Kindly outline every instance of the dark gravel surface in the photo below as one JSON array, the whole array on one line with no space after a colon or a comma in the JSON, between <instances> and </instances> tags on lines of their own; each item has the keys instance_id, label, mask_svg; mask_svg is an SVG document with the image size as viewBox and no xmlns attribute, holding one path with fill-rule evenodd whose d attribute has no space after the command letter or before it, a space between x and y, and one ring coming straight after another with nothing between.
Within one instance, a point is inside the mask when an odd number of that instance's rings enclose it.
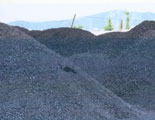
<instances>
[{"instance_id":1,"label":"dark gravel surface","mask_svg":"<svg viewBox=\"0 0 155 120\"><path fill-rule=\"evenodd\" d=\"M78 68L73 66L73 64L67 60L41 44L31 37L22 32L16 28L0 23L0 89L0 120L142 120L141 116L145 115L142 111L130 105L115 95L94 79Z\"/></svg>"},{"instance_id":2,"label":"dark gravel surface","mask_svg":"<svg viewBox=\"0 0 155 120\"><path fill-rule=\"evenodd\" d=\"M155 110L155 100L154 102L155 96L155 62L154 63L155 55L155 30L153 26L155 26L155 22L150 22L146 21L148 22L144 22L133 29L134 30L129 31L136 34L140 33L139 37L135 39L133 39L134 43L131 42L131 44L124 42L125 49L119 49L119 53L116 57L112 58L111 59L111 54L114 54L113 50L108 52L110 53L104 54L105 52L101 54L95 54L89 53L85 54L74 55L70 58L77 66L81 66L81 68L92 76L96 79L107 88L109 89L129 103L132 104L140 106L150 110ZM118 45L122 45L120 43L121 39L117 41L117 37L116 39L112 39L109 41L107 41L107 46L108 50L112 49L116 52L118 52L117 49L118 49ZM121 40L127 41L127 39L123 39ZM117 34L115 33L111 33L115 35ZM148 29L150 28L151 30ZM120 33L123 34L125 33Z\"/></svg>"},{"instance_id":3,"label":"dark gravel surface","mask_svg":"<svg viewBox=\"0 0 155 120\"><path fill-rule=\"evenodd\" d=\"M37 40L41 43L46 45L49 48L64 56L70 56L76 54L89 52L94 53L101 53L108 54L109 57L116 57L120 55L123 50L128 49L128 48L136 43L139 37L147 31L150 30L154 30L155 26L153 21L145 21L140 24L128 32L117 32L109 33L97 36L94 35L89 32L79 29L63 28L51 29L40 31L28 31L28 30L24 28L18 27L17 28L23 31L31 36Z\"/></svg>"},{"instance_id":4,"label":"dark gravel surface","mask_svg":"<svg viewBox=\"0 0 155 120\"><path fill-rule=\"evenodd\" d=\"M128 32L122 33L118 32L112 33L108 33L103 35L95 36L90 33L86 31L75 29L64 28L58 29L51 29L43 31L29 31L20 27L19 29L30 35L41 43L45 45L49 48L59 53L64 56L70 56L69 59L71 61L78 67L85 71L92 77L96 79L99 83L103 85L110 90L127 102L128 102L141 108L144 108L149 111L155 111L155 101L154 103L155 95L155 79L154 81L155 75L155 65L154 61L155 57L154 52L155 54L155 36L154 32L155 28L155 21L145 21L140 24ZM143 118L147 120L151 119L154 120L153 116L154 112L150 115L148 114L146 115L150 117Z\"/></svg>"},{"instance_id":5,"label":"dark gravel surface","mask_svg":"<svg viewBox=\"0 0 155 120\"><path fill-rule=\"evenodd\" d=\"M79 29L64 28L50 29L42 31L29 31L23 28L19 27L17 27L21 30L33 37L41 43L46 45L49 48L55 51L64 56L69 56L75 53L82 53L87 51L91 48L90 47L89 43L90 44L92 39L96 36L91 33L90 32Z\"/></svg>"}]
</instances>

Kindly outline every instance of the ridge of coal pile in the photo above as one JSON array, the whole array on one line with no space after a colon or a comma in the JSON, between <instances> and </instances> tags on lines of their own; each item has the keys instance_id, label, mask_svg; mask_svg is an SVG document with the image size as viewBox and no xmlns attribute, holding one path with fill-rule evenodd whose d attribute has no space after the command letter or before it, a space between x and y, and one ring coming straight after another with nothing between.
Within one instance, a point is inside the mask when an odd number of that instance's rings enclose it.
<instances>
[{"instance_id":1,"label":"ridge of coal pile","mask_svg":"<svg viewBox=\"0 0 155 120\"><path fill-rule=\"evenodd\" d=\"M131 104L137 105L149 110L155 111L155 100L154 102L155 96L155 63L154 59L155 59L155 26L155 22L150 21L150 22L146 21L131 30L134 34L138 34L139 38L138 39L136 38L134 43L125 45L126 46L127 46L125 49L121 50L120 54L114 58L109 57L113 53L105 54L99 54L85 53L71 56L70 59L74 64L80 67L90 75L92 76L107 88L109 89L124 100L130 103ZM112 40L108 43L106 44L110 44L109 47L119 47L114 43L116 42L111 42Z\"/></svg>"},{"instance_id":2,"label":"ridge of coal pile","mask_svg":"<svg viewBox=\"0 0 155 120\"><path fill-rule=\"evenodd\" d=\"M115 38L123 39L121 38L134 39L139 38L141 35L150 30L155 30L155 21L143 21L143 22L131 29L130 31L126 32L112 32L103 34L96 36L99 38L114 38L117 39Z\"/></svg>"},{"instance_id":3,"label":"ridge of coal pile","mask_svg":"<svg viewBox=\"0 0 155 120\"><path fill-rule=\"evenodd\" d=\"M91 33L80 29L64 28L51 29L40 31L30 31L24 28L18 27L18 28L31 36L37 40L41 43L45 45L49 48L64 56L70 56L76 54L87 52L94 53L101 53L108 54L109 57L113 58L119 56L121 53L123 51L136 43L142 35L143 34L149 30L154 30L155 27L154 22L155 21L145 21L143 22L128 32L117 32L107 33L102 35L96 36L92 34Z\"/></svg>"},{"instance_id":4,"label":"ridge of coal pile","mask_svg":"<svg viewBox=\"0 0 155 120\"><path fill-rule=\"evenodd\" d=\"M94 44L95 43L97 43L98 49L102 49L104 53L104 54L108 54L109 57L116 57L120 55L122 51L123 51L130 48L131 46L135 44L140 40L142 39L138 39L144 37L144 33L148 35L145 35L145 38L151 38L149 37L155 38L155 34L154 36L153 32L155 29L155 21L144 21L129 31L127 32L112 32L104 34L102 34L98 36L96 36ZM150 31L150 33L149 32L147 31ZM150 34L151 34L151 36L149 35ZM146 32L148 33L145 33Z\"/></svg>"},{"instance_id":5,"label":"ridge of coal pile","mask_svg":"<svg viewBox=\"0 0 155 120\"><path fill-rule=\"evenodd\" d=\"M112 57L114 57L118 55L122 49L124 49L127 47L123 44L126 42L129 44L133 44L133 39L128 39L130 40L122 41L127 37L126 33L112 33L106 34L102 36L96 36L92 34L91 33L80 29L64 28L51 29L40 31L30 31L24 28L18 27L18 28L31 36L37 40L41 43L45 45L49 48L64 56L70 56L76 54L88 52L95 53L100 53L111 54ZM112 47L110 43L110 40L113 44L115 41L115 46L119 46L117 47ZM113 39L114 36L116 37L116 35L114 34L120 34L118 38L119 39ZM124 37L120 39L120 36L124 36ZM110 38L109 36L112 36L113 34L113 37Z\"/></svg>"},{"instance_id":6,"label":"ridge of coal pile","mask_svg":"<svg viewBox=\"0 0 155 120\"><path fill-rule=\"evenodd\" d=\"M108 90L103 86L91 77L86 74L79 69L75 67L67 60L49 49L31 37L14 27L6 25L7 24L0 23L0 77L0 120L48 120L46 119L54 120L117 120L143 120L139 117L144 114L143 113L125 102Z\"/></svg>"},{"instance_id":7,"label":"ridge of coal pile","mask_svg":"<svg viewBox=\"0 0 155 120\"><path fill-rule=\"evenodd\" d=\"M91 33L87 31L81 29L67 28L61 28L49 29L41 31L29 31L24 28L18 27L20 29L28 34L37 40L41 43L46 45L47 47L64 56L69 56L75 53L81 53L89 50L89 42L91 42L91 38L92 40L95 36Z\"/></svg>"},{"instance_id":8,"label":"ridge of coal pile","mask_svg":"<svg viewBox=\"0 0 155 120\"><path fill-rule=\"evenodd\" d=\"M66 57L66 56L70 56L76 54L88 52L95 53L100 53L111 54L111 56L117 56L121 50L126 48L126 46L124 46L124 42L127 42L133 44L133 40L131 38L130 42L129 40L123 41L124 37L126 38L126 33L112 33L106 34L102 36L96 36L91 33L80 29L64 28L51 29L40 31L30 31L24 28L18 27L18 28L31 36L37 40L41 43L45 45L49 48L62 55ZM110 41L113 42L115 42L115 46L119 46L117 48L115 47L113 48L110 43ZM116 36L115 34L122 34L117 36L119 36L118 39L113 39L114 35L116 38ZM120 41L120 36L125 36L121 39ZM112 39L109 38L109 36L111 36L113 35ZM114 53L112 54L110 53ZM121 42L118 42L119 41ZM109 49L110 48L112 49Z\"/></svg>"},{"instance_id":9,"label":"ridge of coal pile","mask_svg":"<svg viewBox=\"0 0 155 120\"><path fill-rule=\"evenodd\" d=\"M129 31L129 33L135 36L138 36L139 37L146 32L150 30L155 30L155 21L145 21L135 27Z\"/></svg>"}]
</instances>

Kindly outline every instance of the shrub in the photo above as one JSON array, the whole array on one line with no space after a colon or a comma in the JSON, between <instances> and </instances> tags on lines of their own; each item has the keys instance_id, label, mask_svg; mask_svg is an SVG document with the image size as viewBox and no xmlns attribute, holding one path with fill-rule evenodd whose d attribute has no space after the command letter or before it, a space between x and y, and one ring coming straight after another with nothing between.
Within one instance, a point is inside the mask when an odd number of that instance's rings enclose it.
<instances>
[{"instance_id":1,"label":"shrub","mask_svg":"<svg viewBox=\"0 0 155 120\"><path fill-rule=\"evenodd\" d=\"M82 29L84 27L81 25L77 26L74 26L74 28L78 29Z\"/></svg>"},{"instance_id":2,"label":"shrub","mask_svg":"<svg viewBox=\"0 0 155 120\"><path fill-rule=\"evenodd\" d=\"M125 12L126 16L127 16L126 21L126 29L130 29L130 15L129 17L130 13L129 12Z\"/></svg>"},{"instance_id":3,"label":"shrub","mask_svg":"<svg viewBox=\"0 0 155 120\"><path fill-rule=\"evenodd\" d=\"M109 31L110 31L114 29L111 19L108 19L108 25L104 27L104 30Z\"/></svg>"}]
</instances>

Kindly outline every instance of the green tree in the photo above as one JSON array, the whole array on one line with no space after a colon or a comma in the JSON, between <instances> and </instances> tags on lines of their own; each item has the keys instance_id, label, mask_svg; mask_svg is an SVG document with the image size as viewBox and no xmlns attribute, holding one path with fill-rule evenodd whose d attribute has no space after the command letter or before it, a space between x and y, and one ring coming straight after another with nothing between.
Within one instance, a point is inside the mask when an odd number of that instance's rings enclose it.
<instances>
[{"instance_id":1,"label":"green tree","mask_svg":"<svg viewBox=\"0 0 155 120\"><path fill-rule=\"evenodd\" d=\"M108 19L108 25L104 27L104 30L109 31L110 31L114 29L111 19Z\"/></svg>"},{"instance_id":2,"label":"green tree","mask_svg":"<svg viewBox=\"0 0 155 120\"><path fill-rule=\"evenodd\" d=\"M126 29L130 29L130 13L129 12L125 12L126 16L127 16L126 21Z\"/></svg>"}]
</instances>

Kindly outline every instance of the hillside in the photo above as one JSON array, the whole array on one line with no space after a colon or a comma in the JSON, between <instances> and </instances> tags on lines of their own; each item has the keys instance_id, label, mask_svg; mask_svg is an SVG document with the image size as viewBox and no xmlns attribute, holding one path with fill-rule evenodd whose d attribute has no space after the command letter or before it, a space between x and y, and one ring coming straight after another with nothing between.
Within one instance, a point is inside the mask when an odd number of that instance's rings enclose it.
<instances>
[{"instance_id":1,"label":"hillside","mask_svg":"<svg viewBox=\"0 0 155 120\"><path fill-rule=\"evenodd\" d=\"M115 95L94 79L78 68L77 68L70 62L38 42L34 39L28 35L16 28L5 24L0 23L0 67L1 65L0 74L0 114L0 119L5 120L21 120L26 119L30 120L39 119L39 120L44 119L60 120L62 119L71 120L75 119L76 120L115 120L141 120L146 118L145 114L134 107L125 102L121 99Z\"/></svg>"}]
</instances>

